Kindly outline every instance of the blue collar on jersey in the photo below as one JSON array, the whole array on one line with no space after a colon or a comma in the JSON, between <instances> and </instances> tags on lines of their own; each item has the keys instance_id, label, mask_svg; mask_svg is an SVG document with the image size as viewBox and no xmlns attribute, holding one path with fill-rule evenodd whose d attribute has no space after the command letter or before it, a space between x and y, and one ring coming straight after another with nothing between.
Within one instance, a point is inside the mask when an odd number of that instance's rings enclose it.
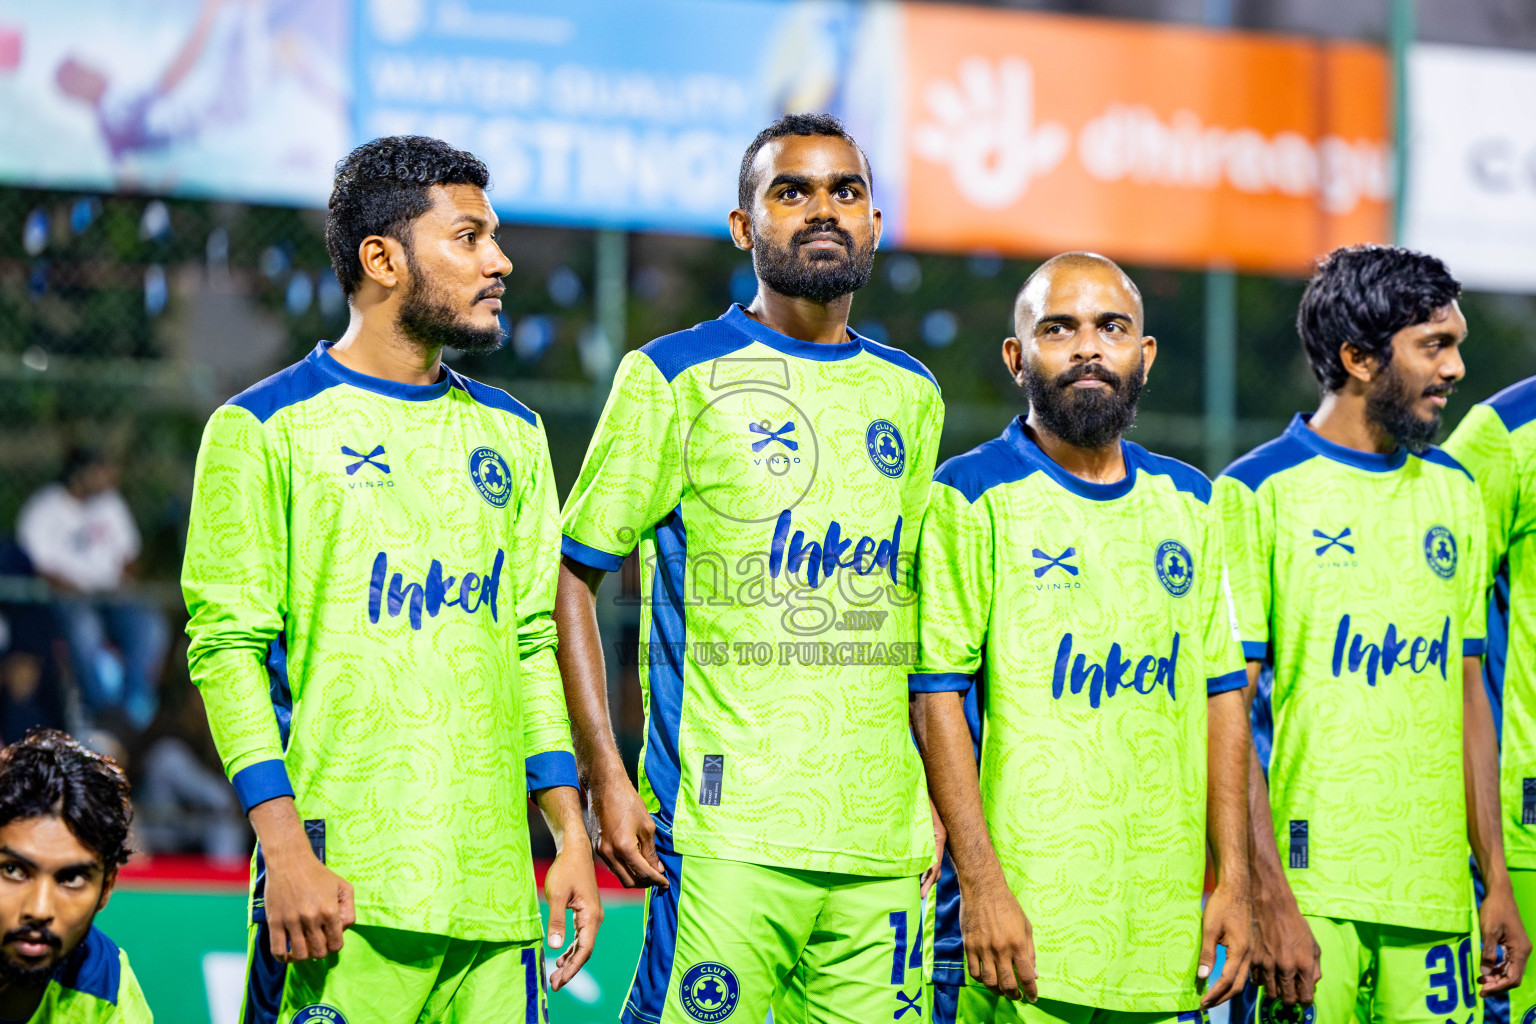
<instances>
[{"instance_id":1,"label":"blue collar on jersey","mask_svg":"<svg viewBox=\"0 0 1536 1024\"><path fill-rule=\"evenodd\" d=\"M1406 463L1409 453L1402 445L1389 454L1366 452L1340 445L1325 438L1308 426L1312 414L1297 413L1284 434L1319 455L1350 466L1372 472L1384 473L1399 469Z\"/></svg>"},{"instance_id":2,"label":"blue collar on jersey","mask_svg":"<svg viewBox=\"0 0 1536 1024\"><path fill-rule=\"evenodd\" d=\"M321 340L307 358L328 375L344 383L385 396L410 401L431 401L445 396L451 385L451 373L446 366L439 366L442 374L438 382L428 385L415 385L396 382L360 373L345 366L335 359L328 351L336 342Z\"/></svg>"},{"instance_id":3,"label":"blue collar on jersey","mask_svg":"<svg viewBox=\"0 0 1536 1024\"><path fill-rule=\"evenodd\" d=\"M1084 480L1067 471L1047 455L1031 437L1025 427L1025 417L1020 415L1011 422L1002 434L1003 439L1015 449L1028 465L1042 470L1068 491L1090 500L1103 501L1118 499L1128 494L1135 486L1138 466L1133 449L1122 438L1120 445L1126 468L1126 478L1117 482L1102 484Z\"/></svg>"},{"instance_id":4,"label":"blue collar on jersey","mask_svg":"<svg viewBox=\"0 0 1536 1024\"><path fill-rule=\"evenodd\" d=\"M849 341L827 344L808 342L790 337L770 328L747 315L743 307L733 303L720 319L752 339L788 355L820 361L834 361L852 357L863 351L862 338L850 329L846 329Z\"/></svg>"}]
</instances>

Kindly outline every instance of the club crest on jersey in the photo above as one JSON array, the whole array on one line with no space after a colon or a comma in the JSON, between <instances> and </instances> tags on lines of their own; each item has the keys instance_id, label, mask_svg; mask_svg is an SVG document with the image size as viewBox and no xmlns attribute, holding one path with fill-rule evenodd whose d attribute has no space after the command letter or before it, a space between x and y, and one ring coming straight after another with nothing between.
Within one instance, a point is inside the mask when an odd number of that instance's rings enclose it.
<instances>
[{"instance_id":1,"label":"club crest on jersey","mask_svg":"<svg viewBox=\"0 0 1536 1024\"><path fill-rule=\"evenodd\" d=\"M904 442L896 426L888 420L878 419L871 422L866 432L866 448L872 463L877 470L888 478L900 478L905 467L905 449Z\"/></svg>"},{"instance_id":2,"label":"club crest on jersey","mask_svg":"<svg viewBox=\"0 0 1536 1024\"><path fill-rule=\"evenodd\" d=\"M323 1004L312 1004L299 1010L292 1019L292 1024L347 1024L346 1018L336 1008Z\"/></svg>"},{"instance_id":3,"label":"club crest on jersey","mask_svg":"<svg viewBox=\"0 0 1536 1024\"><path fill-rule=\"evenodd\" d=\"M737 977L730 968L716 962L703 962L690 967L684 975L680 987L680 1001L684 1009L693 1019L710 1024L724 1020L732 1014L740 999L740 987Z\"/></svg>"},{"instance_id":4,"label":"club crest on jersey","mask_svg":"<svg viewBox=\"0 0 1536 1024\"><path fill-rule=\"evenodd\" d=\"M1191 556L1188 550L1181 542L1174 540L1166 540L1159 545L1155 552L1154 563L1159 580L1168 592L1175 597L1182 597L1191 589L1194 576L1194 569Z\"/></svg>"},{"instance_id":5,"label":"club crest on jersey","mask_svg":"<svg viewBox=\"0 0 1536 1024\"><path fill-rule=\"evenodd\" d=\"M1521 1024L1536 1024L1536 1006L1532 1006L1522 1017Z\"/></svg>"},{"instance_id":6,"label":"club crest on jersey","mask_svg":"<svg viewBox=\"0 0 1536 1024\"><path fill-rule=\"evenodd\" d=\"M1279 998L1261 1000L1258 1008L1257 1019L1260 1024L1315 1024L1316 1016L1315 1006L1299 1004L1287 1009Z\"/></svg>"},{"instance_id":7,"label":"club crest on jersey","mask_svg":"<svg viewBox=\"0 0 1536 1024\"><path fill-rule=\"evenodd\" d=\"M1427 562L1431 570L1442 579L1449 580L1454 577L1457 565L1457 551L1456 540L1452 532L1445 526L1437 525L1430 528L1424 539L1424 549Z\"/></svg>"},{"instance_id":8,"label":"club crest on jersey","mask_svg":"<svg viewBox=\"0 0 1536 1024\"><path fill-rule=\"evenodd\" d=\"M497 508L505 507L510 497L512 484L511 475L506 462L498 452L488 447L479 447L470 454L468 466L470 476L476 488L487 503Z\"/></svg>"}]
</instances>

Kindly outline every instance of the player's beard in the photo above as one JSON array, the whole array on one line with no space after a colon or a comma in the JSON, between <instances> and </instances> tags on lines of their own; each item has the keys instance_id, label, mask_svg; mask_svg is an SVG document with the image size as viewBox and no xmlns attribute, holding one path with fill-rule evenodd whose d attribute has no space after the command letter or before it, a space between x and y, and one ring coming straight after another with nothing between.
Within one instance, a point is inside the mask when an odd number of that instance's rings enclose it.
<instances>
[{"instance_id":1,"label":"player's beard","mask_svg":"<svg viewBox=\"0 0 1536 1024\"><path fill-rule=\"evenodd\" d=\"M4 982L7 986L34 987L44 984L58 967L59 958L55 957L37 965L29 965L18 962L7 953L0 949L0 982ZM62 949L62 939L48 928L18 928L6 933L0 941L0 945L6 945L24 938L45 941L57 951Z\"/></svg>"},{"instance_id":2,"label":"player's beard","mask_svg":"<svg viewBox=\"0 0 1536 1024\"><path fill-rule=\"evenodd\" d=\"M1366 411L1369 419L1399 444L1415 453L1422 452L1432 445L1438 436L1441 428L1441 413L1437 408L1427 420L1414 411L1414 406L1427 395L1448 395L1454 391L1454 385L1438 384L1416 391L1396 368L1393 362L1388 361L1368 398Z\"/></svg>"},{"instance_id":3,"label":"player's beard","mask_svg":"<svg viewBox=\"0 0 1536 1024\"><path fill-rule=\"evenodd\" d=\"M401 302L397 320L399 328L406 337L427 349L447 347L468 354L483 354L498 350L506 339L506 328L498 322L496 327L480 328L470 323L457 311L453 298L433 286L408 249L406 259L411 278ZM499 282L488 285L475 296L474 302L502 294L504 287Z\"/></svg>"},{"instance_id":4,"label":"player's beard","mask_svg":"<svg viewBox=\"0 0 1536 1024\"><path fill-rule=\"evenodd\" d=\"M875 247L873 239L860 248L847 231L835 225L810 226L797 232L786 246L776 246L753 228L753 256L755 272L763 283L780 295L825 303L858 290L866 284L871 276ZM844 244L841 252L829 249L802 250L803 243L829 235L835 236Z\"/></svg>"},{"instance_id":5,"label":"player's beard","mask_svg":"<svg viewBox=\"0 0 1536 1024\"><path fill-rule=\"evenodd\" d=\"M1031 360L1024 366L1025 388L1030 406L1044 428L1067 443L1082 449L1099 449L1109 446L1134 425L1138 400L1144 384L1144 361L1142 357L1131 375L1124 378L1098 363L1082 363L1052 379ZM1078 389L1071 386L1074 382L1091 377L1106 383L1106 388Z\"/></svg>"}]
</instances>

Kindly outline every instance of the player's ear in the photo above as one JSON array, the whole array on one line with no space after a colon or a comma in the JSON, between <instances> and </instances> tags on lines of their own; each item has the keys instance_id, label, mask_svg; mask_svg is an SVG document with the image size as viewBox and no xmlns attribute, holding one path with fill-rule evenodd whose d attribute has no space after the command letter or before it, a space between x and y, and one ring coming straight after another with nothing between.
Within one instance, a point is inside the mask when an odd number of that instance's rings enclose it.
<instances>
[{"instance_id":1,"label":"player's ear","mask_svg":"<svg viewBox=\"0 0 1536 1024\"><path fill-rule=\"evenodd\" d=\"M733 243L740 250L749 252L752 248L752 236L750 215L745 210L737 208L731 211L728 217L729 230Z\"/></svg>"},{"instance_id":2,"label":"player's ear","mask_svg":"<svg viewBox=\"0 0 1536 1024\"><path fill-rule=\"evenodd\" d=\"M387 289L392 289L400 283L406 263L403 245L398 240L378 235L370 235L363 239L359 246L359 258L364 276Z\"/></svg>"},{"instance_id":3,"label":"player's ear","mask_svg":"<svg viewBox=\"0 0 1536 1024\"><path fill-rule=\"evenodd\" d=\"M1023 365L1023 343L1016 337L1010 336L1003 341L1002 348L1002 357L1005 365L1010 375L1019 386L1024 386Z\"/></svg>"},{"instance_id":4,"label":"player's ear","mask_svg":"<svg viewBox=\"0 0 1536 1024\"><path fill-rule=\"evenodd\" d=\"M1144 335L1141 340L1143 355L1143 383L1144 385L1157 355L1157 343L1155 337L1150 335Z\"/></svg>"},{"instance_id":5,"label":"player's ear","mask_svg":"<svg viewBox=\"0 0 1536 1024\"><path fill-rule=\"evenodd\" d=\"M872 209L873 225L873 241L872 248L878 250L879 244L882 236L883 228L882 212L877 208Z\"/></svg>"},{"instance_id":6,"label":"player's ear","mask_svg":"<svg viewBox=\"0 0 1536 1024\"><path fill-rule=\"evenodd\" d=\"M107 907L118 877L117 869L108 870L104 876L101 894L98 900L96 909L98 913Z\"/></svg>"},{"instance_id":7,"label":"player's ear","mask_svg":"<svg viewBox=\"0 0 1536 1024\"><path fill-rule=\"evenodd\" d=\"M1371 383L1381 368L1381 359L1349 343L1343 343L1340 347L1340 362L1347 375L1362 383Z\"/></svg>"}]
</instances>

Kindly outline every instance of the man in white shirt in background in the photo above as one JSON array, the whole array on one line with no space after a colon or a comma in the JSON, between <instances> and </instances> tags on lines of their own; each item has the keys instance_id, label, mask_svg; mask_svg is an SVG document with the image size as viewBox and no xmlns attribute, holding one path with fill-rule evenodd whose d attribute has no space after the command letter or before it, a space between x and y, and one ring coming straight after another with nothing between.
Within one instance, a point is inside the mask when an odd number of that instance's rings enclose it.
<instances>
[{"instance_id":1,"label":"man in white shirt in background","mask_svg":"<svg viewBox=\"0 0 1536 1024\"><path fill-rule=\"evenodd\" d=\"M73 669L88 714L119 707L135 728L144 729L155 715L158 681L168 643L168 631L162 612L123 593L140 550L140 537L128 507L116 488L117 469L101 452L78 447L70 451L58 482L45 485L30 497L18 514L16 539L37 572L56 592L55 614L69 647Z\"/></svg>"}]
</instances>

